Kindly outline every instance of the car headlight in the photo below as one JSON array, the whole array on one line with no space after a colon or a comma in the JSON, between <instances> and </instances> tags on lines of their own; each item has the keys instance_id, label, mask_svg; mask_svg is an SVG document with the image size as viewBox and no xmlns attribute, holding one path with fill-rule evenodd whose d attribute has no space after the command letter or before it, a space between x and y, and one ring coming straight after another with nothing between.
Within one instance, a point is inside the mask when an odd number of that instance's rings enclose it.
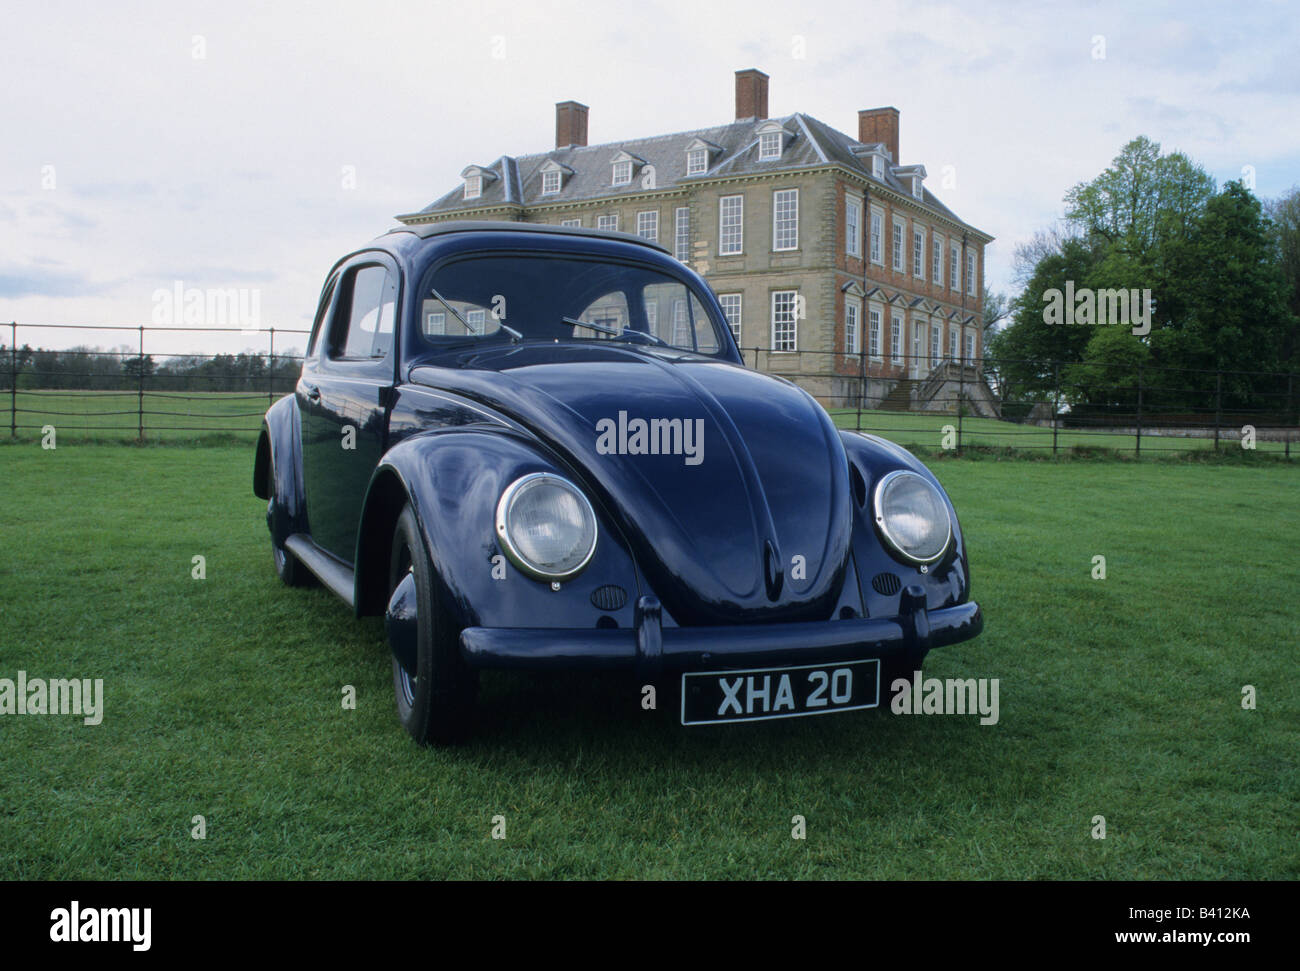
<instances>
[{"instance_id":1,"label":"car headlight","mask_svg":"<svg viewBox=\"0 0 1300 971\"><path fill-rule=\"evenodd\" d=\"M536 578L551 581L560 581L576 575L586 566L594 553L597 537L597 526L594 511L584 494L568 480L550 473L531 473L513 482L502 494L496 510L496 533L506 555L519 569Z\"/></svg>"},{"instance_id":2,"label":"car headlight","mask_svg":"<svg viewBox=\"0 0 1300 971\"><path fill-rule=\"evenodd\" d=\"M877 527L884 540L901 559L911 564L928 564L940 558L947 549L952 537L952 527L946 503L936 487L924 477L912 471L898 470L885 475L877 484L874 493L874 508Z\"/></svg>"}]
</instances>

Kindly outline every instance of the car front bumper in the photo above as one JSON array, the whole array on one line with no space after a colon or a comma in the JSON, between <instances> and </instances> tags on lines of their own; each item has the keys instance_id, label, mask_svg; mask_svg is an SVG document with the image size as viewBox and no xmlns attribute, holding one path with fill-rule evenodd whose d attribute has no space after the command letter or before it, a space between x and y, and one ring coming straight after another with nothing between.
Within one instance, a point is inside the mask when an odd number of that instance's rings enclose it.
<instances>
[{"instance_id":1,"label":"car front bumper","mask_svg":"<svg viewBox=\"0 0 1300 971\"><path fill-rule=\"evenodd\" d=\"M697 627L663 627L659 600L647 595L637 602L635 625L631 628L537 629L471 627L461 631L459 648L468 665L480 669L632 671L649 682L663 674L723 668L777 667L876 658L886 665L895 662L919 664L929 650L976 637L983 628L982 610L973 602L928 611L920 586L902 591L899 616L887 618L858 618L813 622Z\"/></svg>"}]
</instances>

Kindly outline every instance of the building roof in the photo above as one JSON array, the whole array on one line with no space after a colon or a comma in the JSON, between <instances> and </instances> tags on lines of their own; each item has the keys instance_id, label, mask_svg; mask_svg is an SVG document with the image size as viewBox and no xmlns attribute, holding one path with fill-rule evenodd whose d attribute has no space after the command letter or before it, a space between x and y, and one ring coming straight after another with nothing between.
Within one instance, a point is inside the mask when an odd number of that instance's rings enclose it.
<instances>
[{"instance_id":1,"label":"building roof","mask_svg":"<svg viewBox=\"0 0 1300 971\"><path fill-rule=\"evenodd\" d=\"M523 156L502 156L483 168L497 177L484 182L480 197L465 200L461 184L419 211L396 217L403 221L473 210L534 207L540 205L614 199L621 195L638 195L650 189L664 190L722 177L788 172L838 165L927 208L989 241L992 237L963 221L925 187L920 201L914 197L909 186L893 173L896 161L887 161L882 181L872 175L871 154L888 154L882 145L868 146L808 115L799 112L780 119L749 120L679 133L591 146L574 146ZM774 121L790 132L779 160L759 161L759 128ZM718 147L710 152L706 172L687 176L687 149L699 140ZM569 169L559 193L542 195L542 168L551 160ZM616 156L632 156L645 162L635 164L631 184L611 185L612 166Z\"/></svg>"},{"instance_id":2,"label":"building roof","mask_svg":"<svg viewBox=\"0 0 1300 971\"><path fill-rule=\"evenodd\" d=\"M577 227L564 227L532 223L483 220L451 220L442 222L401 226L389 230L384 235L407 233L426 239L438 235L468 232L480 233L485 232L535 233L607 239L633 243L663 252L669 252L663 245L629 233Z\"/></svg>"}]
</instances>

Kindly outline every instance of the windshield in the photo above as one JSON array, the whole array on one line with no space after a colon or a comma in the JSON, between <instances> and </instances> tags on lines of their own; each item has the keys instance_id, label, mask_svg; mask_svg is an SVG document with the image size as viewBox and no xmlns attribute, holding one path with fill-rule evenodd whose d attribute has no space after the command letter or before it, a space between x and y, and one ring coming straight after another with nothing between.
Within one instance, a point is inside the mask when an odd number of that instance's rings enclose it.
<instances>
[{"instance_id":1,"label":"windshield","mask_svg":"<svg viewBox=\"0 0 1300 971\"><path fill-rule=\"evenodd\" d=\"M619 341L647 345L663 345L704 354L717 354L722 346L720 332L701 301L686 284L653 268L584 258L512 254L507 256L477 255L442 264L426 275L421 287L419 332L429 349L458 347L481 341L507 342L511 340Z\"/></svg>"}]
</instances>

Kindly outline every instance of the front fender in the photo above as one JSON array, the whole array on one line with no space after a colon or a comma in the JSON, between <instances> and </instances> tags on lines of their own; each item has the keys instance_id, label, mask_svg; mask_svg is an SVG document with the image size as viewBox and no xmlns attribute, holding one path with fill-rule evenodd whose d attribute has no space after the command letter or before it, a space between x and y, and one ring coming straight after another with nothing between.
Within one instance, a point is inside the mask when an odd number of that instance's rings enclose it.
<instances>
[{"instance_id":1,"label":"front fender","mask_svg":"<svg viewBox=\"0 0 1300 971\"><path fill-rule=\"evenodd\" d=\"M302 473L300 415L294 395L290 394L276 401L266 412L258 442L255 461L253 491L260 498L273 500L268 517L268 526L277 545L282 545L287 537L296 532L308 532L305 491ZM275 470L274 495L269 494L267 487L267 468L269 462Z\"/></svg>"},{"instance_id":2,"label":"front fender","mask_svg":"<svg viewBox=\"0 0 1300 971\"><path fill-rule=\"evenodd\" d=\"M388 601L388 575L393 527L404 503L410 502L433 563L439 604L451 612L457 627L632 627L636 600L645 587L625 540L595 496L590 496L597 518L598 537L594 556L583 572L557 589L519 572L505 557L495 537L495 510L502 492L518 477L535 472L549 472L574 478L533 442L512 430L483 426L462 426L421 433L404 439L387 452L376 469L367 492L358 543L355 600L359 614L381 614ZM624 591L621 605L607 591L598 608L592 600L596 589L613 585Z\"/></svg>"},{"instance_id":3,"label":"front fender","mask_svg":"<svg viewBox=\"0 0 1300 971\"><path fill-rule=\"evenodd\" d=\"M910 586L919 585L925 593L926 605L930 610L962 604L970 599L970 578L964 539L955 509L942 486L926 466L906 449L884 439L856 432L842 431L841 436L849 461L854 510L853 547L863 599L870 617L897 616L903 591ZM872 505L872 492L877 481L890 472L902 469L916 472L936 486L946 503L953 526L953 543L943 558L926 569L900 561L890 554L876 530Z\"/></svg>"}]
</instances>

